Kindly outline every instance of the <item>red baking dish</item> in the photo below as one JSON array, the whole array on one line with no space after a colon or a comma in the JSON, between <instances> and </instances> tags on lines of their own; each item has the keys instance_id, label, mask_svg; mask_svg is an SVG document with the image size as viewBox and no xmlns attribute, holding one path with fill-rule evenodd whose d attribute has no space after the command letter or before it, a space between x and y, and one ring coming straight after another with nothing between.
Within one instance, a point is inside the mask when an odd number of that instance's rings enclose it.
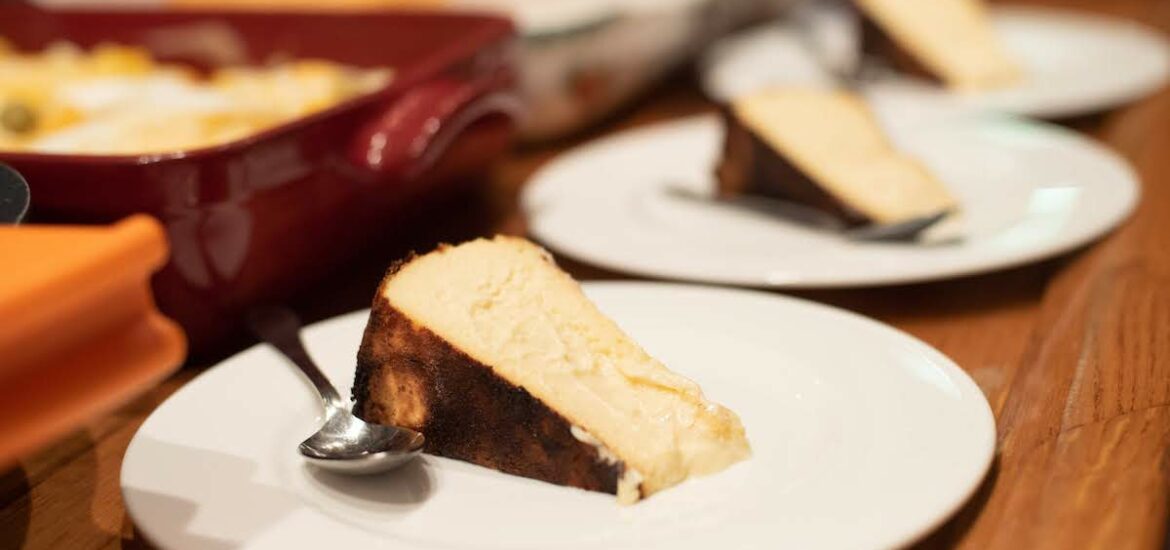
<instances>
[{"instance_id":1,"label":"red baking dish","mask_svg":"<svg viewBox=\"0 0 1170 550\"><path fill-rule=\"evenodd\" d=\"M227 145L161 155L127 156L46 155L0 152L0 160L23 172L32 190L32 221L108 223L134 213L149 213L163 222L172 252L170 261L152 281L159 307L184 327L194 351L207 351L236 330L243 312L253 304L285 300L349 262L367 241L393 230L397 216L423 198L474 176L509 146L518 109L513 70L514 33L508 20L483 16L394 12L334 14L66 10L48 12L21 3L0 3L0 35L22 50L36 50L61 39L88 46L104 41L143 46L161 59L210 66L295 58L324 58L356 66L392 68L396 73L388 88Z\"/></svg>"}]
</instances>

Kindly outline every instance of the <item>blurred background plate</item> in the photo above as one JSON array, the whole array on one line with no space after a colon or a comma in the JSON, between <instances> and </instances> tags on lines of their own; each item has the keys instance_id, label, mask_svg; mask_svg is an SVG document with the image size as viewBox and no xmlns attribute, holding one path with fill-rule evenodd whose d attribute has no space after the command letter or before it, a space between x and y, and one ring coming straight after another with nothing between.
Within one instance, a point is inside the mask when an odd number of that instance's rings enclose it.
<instances>
[{"instance_id":1,"label":"blurred background plate","mask_svg":"<svg viewBox=\"0 0 1170 550\"><path fill-rule=\"evenodd\" d=\"M723 125L715 116L702 116L629 131L583 145L551 161L535 174L521 198L531 235L561 254L615 271L658 278L762 287L813 288L889 285L952 278L1034 262L1070 250L1096 239L1125 219L1137 203L1140 184L1124 159L1090 140L1063 128L999 115L940 109L923 110L916 102L878 101L873 107L898 146L924 162L959 199L964 215L953 227L961 241L931 245L858 242L774 216L693 198L714 193L714 167L721 150ZM690 198L673 191L681 187Z\"/></svg>"},{"instance_id":2,"label":"blurred background plate","mask_svg":"<svg viewBox=\"0 0 1170 550\"><path fill-rule=\"evenodd\" d=\"M1026 78L1021 84L998 91L956 94L927 82L888 72L865 85L868 92L897 95L928 103L949 103L955 107L995 110L1019 115L1058 118L1094 113L1136 100L1163 87L1170 78L1170 43L1161 33L1139 24L1105 16L1051 8L1010 6L993 6L993 22L1007 49L1026 67ZM721 100L772 85L828 86L833 81L811 56L794 22L782 20L729 38L716 44L704 57L702 81L709 96ZM843 10L826 7L814 9L818 16L805 20L821 22L816 30L827 43L843 49L853 47L851 17ZM847 51L835 55L849 56Z\"/></svg>"}]
</instances>

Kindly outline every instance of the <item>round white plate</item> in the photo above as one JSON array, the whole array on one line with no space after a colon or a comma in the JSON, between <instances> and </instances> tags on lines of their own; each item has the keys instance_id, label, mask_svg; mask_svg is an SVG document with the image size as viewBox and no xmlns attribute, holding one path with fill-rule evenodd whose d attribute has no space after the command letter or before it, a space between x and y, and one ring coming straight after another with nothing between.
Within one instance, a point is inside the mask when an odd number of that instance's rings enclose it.
<instances>
[{"instance_id":1,"label":"round white plate","mask_svg":"<svg viewBox=\"0 0 1170 550\"><path fill-rule=\"evenodd\" d=\"M1135 100L1164 86L1170 78L1170 42L1155 30L1124 20L1052 8L994 6L992 20L1005 45L1024 68L1026 75L1021 84L998 91L963 94L951 93L938 86L903 75L890 74L866 85L874 93L906 95L922 102L943 101L962 107L993 110L1036 117L1057 118L1097 112ZM824 86L832 81L813 59L792 22L782 22L733 36L711 48L703 63L703 84L709 95L722 100L763 87L777 84ZM838 49L851 47L853 40L839 36L855 27L838 20L846 16L841 11L821 8L814 19L821 40L827 41L826 55L848 56Z\"/></svg>"},{"instance_id":2,"label":"round white plate","mask_svg":"<svg viewBox=\"0 0 1170 550\"><path fill-rule=\"evenodd\" d=\"M1126 218L1136 204L1140 188L1129 166L1114 153L1068 130L994 114L929 110L916 103L908 105L886 99L872 105L897 145L925 163L958 198L964 211L959 241L934 245L858 242L780 218L672 193L678 187L697 195L710 195L715 185L712 173L720 152L724 126L715 116L701 116L629 131L587 144L556 159L534 175L521 198L532 235L560 253L610 269L659 278L761 287L818 288L902 284L974 274L1039 260L1075 248L1101 235Z\"/></svg>"},{"instance_id":3,"label":"round white plate","mask_svg":"<svg viewBox=\"0 0 1170 550\"><path fill-rule=\"evenodd\" d=\"M453 460L426 456L401 471L373 478L342 478L304 466L294 449L319 421L319 405L294 370L267 347L252 348L200 376L160 406L141 427L126 452L121 480L126 505L141 534L165 548L198 549L236 548L563 549L859 548L904 545L931 530L956 510L980 483L994 453L996 427L988 405L976 385L945 356L905 334L853 314L796 299L740 290L640 283L586 283L585 292L653 355L701 384L708 396L740 414L753 448L753 457L716 475L691 480L630 507L618 506L613 497L519 478ZM358 312L315 325L304 332L308 349L342 390L346 392L368 313Z\"/></svg>"}]
</instances>

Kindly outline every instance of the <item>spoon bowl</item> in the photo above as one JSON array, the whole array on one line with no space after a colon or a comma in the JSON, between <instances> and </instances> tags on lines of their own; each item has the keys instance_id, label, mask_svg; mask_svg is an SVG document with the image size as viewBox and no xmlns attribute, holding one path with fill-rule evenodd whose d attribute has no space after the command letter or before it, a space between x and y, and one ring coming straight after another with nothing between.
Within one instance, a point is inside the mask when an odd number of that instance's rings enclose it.
<instances>
[{"instance_id":1,"label":"spoon bowl","mask_svg":"<svg viewBox=\"0 0 1170 550\"><path fill-rule=\"evenodd\" d=\"M353 415L334 387L309 356L300 339L300 321L292 311L286 308L270 307L254 309L249 316L249 324L254 333L281 353L298 367L319 393L324 406L326 420L320 429L300 444L298 449L307 462L324 469L344 474L365 475L385 472L401 466L420 453L425 442L424 435L411 429L368 423Z\"/></svg>"},{"instance_id":2,"label":"spoon bowl","mask_svg":"<svg viewBox=\"0 0 1170 550\"><path fill-rule=\"evenodd\" d=\"M352 474L376 474L396 468L413 458L422 449L425 439L421 433L406 429L367 423L348 413L331 416L319 430L300 444L298 448L303 457L310 463L325 469Z\"/></svg>"},{"instance_id":3,"label":"spoon bowl","mask_svg":"<svg viewBox=\"0 0 1170 550\"><path fill-rule=\"evenodd\" d=\"M30 191L27 183L17 171L6 165L0 163L0 224L17 224L21 222L26 214L30 203Z\"/></svg>"}]
</instances>

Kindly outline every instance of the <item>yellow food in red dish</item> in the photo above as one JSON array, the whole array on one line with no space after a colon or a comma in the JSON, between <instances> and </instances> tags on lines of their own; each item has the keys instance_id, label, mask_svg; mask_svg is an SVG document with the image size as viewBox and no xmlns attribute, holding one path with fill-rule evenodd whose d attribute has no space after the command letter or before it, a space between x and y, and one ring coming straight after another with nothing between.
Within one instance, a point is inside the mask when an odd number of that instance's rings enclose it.
<instances>
[{"instance_id":1,"label":"yellow food in red dish","mask_svg":"<svg viewBox=\"0 0 1170 550\"><path fill-rule=\"evenodd\" d=\"M388 69L363 69L321 60L298 60L262 67L229 67L201 76L194 68L155 61L144 49L115 45L99 45L88 51L63 42L34 54L18 53L0 43L0 151L106 155L162 153L188 150L228 143L335 105L386 86L392 74Z\"/></svg>"}]
</instances>

